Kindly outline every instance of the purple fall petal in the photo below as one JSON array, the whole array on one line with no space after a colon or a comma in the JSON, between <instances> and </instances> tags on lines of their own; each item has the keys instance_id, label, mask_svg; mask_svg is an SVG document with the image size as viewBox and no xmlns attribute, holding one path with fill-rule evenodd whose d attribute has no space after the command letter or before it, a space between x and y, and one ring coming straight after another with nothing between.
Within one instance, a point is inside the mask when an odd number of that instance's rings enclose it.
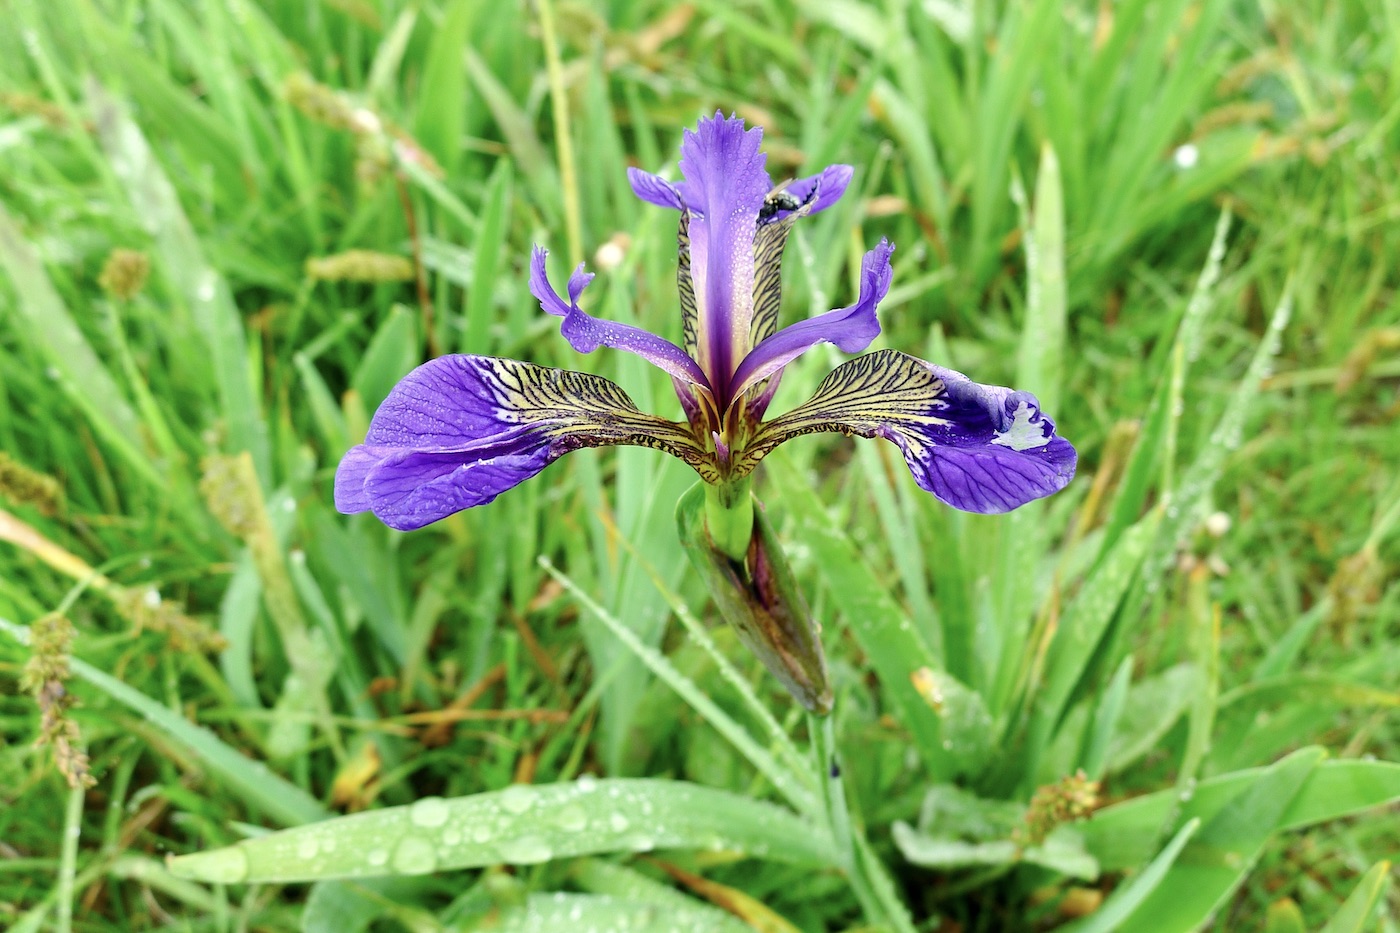
<instances>
[{"instance_id":1,"label":"purple fall petal","mask_svg":"<svg viewBox=\"0 0 1400 933\"><path fill-rule=\"evenodd\" d=\"M590 353L602 345L634 353L678 379L708 388L708 381L696 362L679 347L661 337L635 326L606 321L590 316L578 307L578 298L594 276L584 272L582 263L571 275L568 284L569 303L565 303L549 282L546 270L547 249L536 246L532 252L529 288L543 310L550 314L563 318L561 333L577 352Z\"/></svg>"},{"instance_id":2,"label":"purple fall petal","mask_svg":"<svg viewBox=\"0 0 1400 933\"><path fill-rule=\"evenodd\" d=\"M1062 489L1075 474L1076 452L1068 442L1056 435L1054 422L1042 413L1033 394L973 382L964 375L891 350L883 350L846 362L826 377L811 401L761 426L745 453L745 471L784 440L807 433L826 431L889 439L900 448L918 485L949 505L969 512L1001 513Z\"/></svg>"},{"instance_id":3,"label":"purple fall petal","mask_svg":"<svg viewBox=\"0 0 1400 933\"><path fill-rule=\"evenodd\" d=\"M368 473L364 484L372 497L371 507L378 518L391 528L402 531L415 530L461 510L491 502L499 495L539 473L553 461L548 441L536 438L519 452L508 453L493 447L473 452L474 459L464 460L462 454L415 451L397 451L377 463Z\"/></svg>"},{"instance_id":4,"label":"purple fall petal","mask_svg":"<svg viewBox=\"0 0 1400 933\"><path fill-rule=\"evenodd\" d=\"M876 248L867 253L863 261L860 293L855 304L789 326L766 339L751 351L738 366L732 381L732 397L737 397L753 385L774 374L807 350L821 342L833 343L844 352L856 353L865 349L880 331L875 309L887 293L892 279L890 258L895 246L883 238Z\"/></svg>"},{"instance_id":5,"label":"purple fall petal","mask_svg":"<svg viewBox=\"0 0 1400 933\"><path fill-rule=\"evenodd\" d=\"M899 445L918 484L944 502L967 512L1000 513L1061 490L1074 477L1078 454L1069 442L1055 434L1055 422L1041 412L1036 396L1028 392L979 384L952 370L927 364L945 386L948 407L937 413L949 423L916 433L893 428L883 436Z\"/></svg>"},{"instance_id":6,"label":"purple fall petal","mask_svg":"<svg viewBox=\"0 0 1400 933\"><path fill-rule=\"evenodd\" d=\"M687 429L639 411L621 388L600 377L491 357L452 355L426 362L400 381L373 416L364 444L352 448L340 463L335 480L335 502L341 512L372 511L389 526L402 530L419 528L462 509L484 504L539 472L565 453L584 447L626 444L658 448L681 458L706 475L707 456Z\"/></svg>"}]
</instances>

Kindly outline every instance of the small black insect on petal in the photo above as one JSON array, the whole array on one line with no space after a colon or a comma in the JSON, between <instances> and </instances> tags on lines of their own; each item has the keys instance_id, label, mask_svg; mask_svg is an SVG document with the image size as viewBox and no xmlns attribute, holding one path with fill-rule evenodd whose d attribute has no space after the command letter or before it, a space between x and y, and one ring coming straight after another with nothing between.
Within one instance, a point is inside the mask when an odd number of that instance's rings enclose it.
<instances>
[{"instance_id":1,"label":"small black insect on petal","mask_svg":"<svg viewBox=\"0 0 1400 933\"><path fill-rule=\"evenodd\" d=\"M766 196L759 212L758 219L759 223L765 223L772 220L780 211L790 211L799 209L803 204L799 199L785 191L777 191Z\"/></svg>"}]
</instances>

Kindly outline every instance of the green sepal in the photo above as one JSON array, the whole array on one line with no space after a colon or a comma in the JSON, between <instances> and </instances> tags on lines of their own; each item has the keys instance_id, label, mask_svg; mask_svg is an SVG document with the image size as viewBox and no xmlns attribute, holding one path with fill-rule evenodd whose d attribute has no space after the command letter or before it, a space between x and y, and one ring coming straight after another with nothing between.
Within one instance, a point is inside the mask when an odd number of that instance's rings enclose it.
<instances>
[{"instance_id":1,"label":"green sepal","mask_svg":"<svg viewBox=\"0 0 1400 933\"><path fill-rule=\"evenodd\" d=\"M678 502L676 515L680 538L693 566L703 578L723 618L734 627L741 640L807 711L823 715L831 711L833 699L818 629L798 589L779 542L760 505L753 499L753 525L744 561L734 560L711 537L706 525L706 484L697 482Z\"/></svg>"}]
</instances>

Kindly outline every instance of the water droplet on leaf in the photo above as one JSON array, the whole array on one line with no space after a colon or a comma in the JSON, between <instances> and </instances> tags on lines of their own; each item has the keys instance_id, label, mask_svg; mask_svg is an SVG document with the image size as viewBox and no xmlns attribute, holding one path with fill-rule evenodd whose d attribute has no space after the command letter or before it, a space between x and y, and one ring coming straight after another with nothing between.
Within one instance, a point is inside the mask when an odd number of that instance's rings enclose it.
<instances>
[{"instance_id":1,"label":"water droplet on leaf","mask_svg":"<svg viewBox=\"0 0 1400 933\"><path fill-rule=\"evenodd\" d=\"M403 874L420 874L431 872L436 866L436 858L431 841L417 836L408 836L401 840L394 852L392 864L396 872Z\"/></svg>"},{"instance_id":2,"label":"water droplet on leaf","mask_svg":"<svg viewBox=\"0 0 1400 933\"><path fill-rule=\"evenodd\" d=\"M535 804L536 792L532 789L522 785L513 785L501 792L501 805L508 811L515 814L522 814L528 811Z\"/></svg>"},{"instance_id":3,"label":"water droplet on leaf","mask_svg":"<svg viewBox=\"0 0 1400 933\"><path fill-rule=\"evenodd\" d=\"M527 864L548 861L553 855L551 848L543 838L533 835L525 835L501 843L500 850L503 858L508 862L516 864Z\"/></svg>"},{"instance_id":4,"label":"water droplet on leaf","mask_svg":"<svg viewBox=\"0 0 1400 933\"><path fill-rule=\"evenodd\" d=\"M442 798L430 797L416 801L410 808L409 814L410 820L414 825L426 828L433 828L441 826L447 821L449 814L448 804Z\"/></svg>"},{"instance_id":5,"label":"water droplet on leaf","mask_svg":"<svg viewBox=\"0 0 1400 933\"><path fill-rule=\"evenodd\" d=\"M576 832L584 830L587 825L587 814L583 807L577 804L568 804L561 808L555 816L555 821L560 828L569 832Z\"/></svg>"},{"instance_id":6,"label":"water droplet on leaf","mask_svg":"<svg viewBox=\"0 0 1400 933\"><path fill-rule=\"evenodd\" d=\"M233 884L242 882L247 876L249 867L245 850L237 845L209 851L197 853L177 858L173 863L178 876L219 884Z\"/></svg>"}]
</instances>

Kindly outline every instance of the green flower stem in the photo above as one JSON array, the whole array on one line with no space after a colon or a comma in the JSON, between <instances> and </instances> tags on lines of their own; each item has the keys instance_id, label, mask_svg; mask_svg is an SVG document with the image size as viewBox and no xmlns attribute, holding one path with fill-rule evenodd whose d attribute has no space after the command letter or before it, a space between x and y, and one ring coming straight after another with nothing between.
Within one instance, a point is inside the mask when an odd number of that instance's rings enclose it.
<instances>
[{"instance_id":1,"label":"green flower stem","mask_svg":"<svg viewBox=\"0 0 1400 933\"><path fill-rule=\"evenodd\" d=\"M823 803L829 831L837 849L837 859L865 913L873 923L898 933L915 933L915 927L907 909L900 899L884 865L872 850L861 828L852 822L846 800L843 777L836 751L835 734L835 715L821 716L809 713L807 719L818 778L823 788Z\"/></svg>"},{"instance_id":2,"label":"green flower stem","mask_svg":"<svg viewBox=\"0 0 1400 933\"><path fill-rule=\"evenodd\" d=\"M85 793L85 787L80 782L70 790L65 811L64 829L60 850L60 862L58 875L55 930L59 933L69 933L72 928L74 902L76 889L75 880L78 844Z\"/></svg>"},{"instance_id":3,"label":"green flower stem","mask_svg":"<svg viewBox=\"0 0 1400 933\"><path fill-rule=\"evenodd\" d=\"M705 503L706 529L714 545L732 559L742 564L746 558L753 533L754 522L753 501L750 492L751 481L746 478L736 482L705 486Z\"/></svg>"}]
</instances>

